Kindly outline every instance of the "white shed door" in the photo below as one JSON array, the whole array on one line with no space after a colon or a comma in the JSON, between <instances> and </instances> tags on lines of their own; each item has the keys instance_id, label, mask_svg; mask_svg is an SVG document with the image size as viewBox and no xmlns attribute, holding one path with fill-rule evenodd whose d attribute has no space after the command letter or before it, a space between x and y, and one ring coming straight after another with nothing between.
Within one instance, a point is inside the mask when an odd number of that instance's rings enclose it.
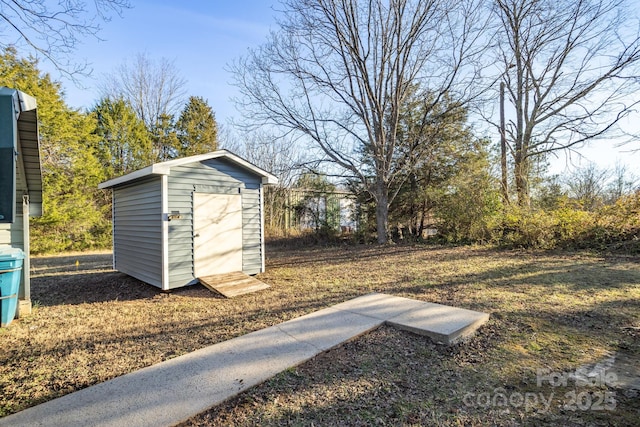
<instances>
[{"instance_id":1,"label":"white shed door","mask_svg":"<svg viewBox=\"0 0 640 427\"><path fill-rule=\"evenodd\" d=\"M238 271L242 271L242 206L240 194L218 194L194 193L194 263L195 277L201 277Z\"/></svg>"}]
</instances>

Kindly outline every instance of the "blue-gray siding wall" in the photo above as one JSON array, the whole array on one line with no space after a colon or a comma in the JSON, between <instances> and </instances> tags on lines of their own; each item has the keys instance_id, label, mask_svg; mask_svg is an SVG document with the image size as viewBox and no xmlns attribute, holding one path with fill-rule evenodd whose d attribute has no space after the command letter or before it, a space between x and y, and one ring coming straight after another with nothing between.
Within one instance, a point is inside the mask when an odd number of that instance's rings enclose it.
<instances>
[{"instance_id":1,"label":"blue-gray siding wall","mask_svg":"<svg viewBox=\"0 0 640 427\"><path fill-rule=\"evenodd\" d=\"M15 212L16 215L13 223L0 223L0 245L9 245L24 250L24 229L23 225L24 221L22 213L23 205L22 195L28 190L26 180L21 172L22 168L20 167L16 167L16 194L15 199L16 203ZM21 161L22 157L18 157L19 161Z\"/></svg>"},{"instance_id":2,"label":"blue-gray siding wall","mask_svg":"<svg viewBox=\"0 0 640 427\"><path fill-rule=\"evenodd\" d=\"M14 223L0 223L0 245L10 245L16 248L24 249L24 234L22 208L23 201L22 198L22 192L16 198L16 215L14 219Z\"/></svg>"},{"instance_id":3,"label":"blue-gray siding wall","mask_svg":"<svg viewBox=\"0 0 640 427\"><path fill-rule=\"evenodd\" d=\"M241 194L243 211L243 271L247 274L256 274L262 271L262 244L260 206L260 196L261 178L223 159L213 159L205 161L172 168L168 180L168 195L169 213L180 212L181 218L169 221L169 288L175 288L195 283L193 260L193 192L224 194Z\"/></svg>"},{"instance_id":4,"label":"blue-gray siding wall","mask_svg":"<svg viewBox=\"0 0 640 427\"><path fill-rule=\"evenodd\" d=\"M162 288L162 226L161 177L153 177L144 181L116 188L113 192L113 225L114 263L115 269L152 285Z\"/></svg>"}]
</instances>

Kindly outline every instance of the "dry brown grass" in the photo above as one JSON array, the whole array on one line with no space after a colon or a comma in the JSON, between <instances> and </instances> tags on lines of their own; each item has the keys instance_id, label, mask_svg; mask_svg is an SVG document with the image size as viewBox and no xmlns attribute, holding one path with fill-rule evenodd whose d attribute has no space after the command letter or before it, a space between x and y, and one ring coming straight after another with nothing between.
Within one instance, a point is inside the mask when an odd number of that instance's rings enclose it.
<instances>
[{"instance_id":1,"label":"dry brown grass","mask_svg":"<svg viewBox=\"0 0 640 427\"><path fill-rule=\"evenodd\" d=\"M256 330L374 291L490 312L493 318L471 342L450 348L433 344L424 338L384 327L289 371L211 411L190 421L190 425L320 424L439 424L444 425L487 424L505 425L550 423L570 425L632 425L640 416L638 398L629 390L615 389L617 408L613 411L567 411L555 404L550 412L463 404L464 395L504 389L508 392L564 392L568 391L536 387L536 368L548 368L558 372L571 372L584 363L593 363L611 352L621 352L634 361L640 360L640 269L637 258L608 258L581 253L504 252L486 248L402 245L385 247L365 246L279 248L268 251L267 272L260 276L272 289L227 301L197 285L167 294L110 269L110 255L101 254L33 259L32 299L37 302L33 315L0 330L0 415L5 415L70 392L220 341Z\"/></svg>"}]
</instances>

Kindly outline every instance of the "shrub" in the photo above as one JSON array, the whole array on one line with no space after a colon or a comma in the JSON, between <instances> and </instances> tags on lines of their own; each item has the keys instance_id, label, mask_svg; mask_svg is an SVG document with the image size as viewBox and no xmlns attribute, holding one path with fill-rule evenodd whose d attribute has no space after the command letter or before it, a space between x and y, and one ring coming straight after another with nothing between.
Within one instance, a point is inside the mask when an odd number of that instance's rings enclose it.
<instances>
[{"instance_id":1,"label":"shrub","mask_svg":"<svg viewBox=\"0 0 640 427\"><path fill-rule=\"evenodd\" d=\"M628 253L640 253L640 192L632 195L621 197L615 204L601 207L594 212L583 210L569 202L561 203L555 210L531 210L511 205L505 209L491 228L492 242L500 246L542 249L567 248L622 251Z\"/></svg>"},{"instance_id":2,"label":"shrub","mask_svg":"<svg viewBox=\"0 0 640 427\"><path fill-rule=\"evenodd\" d=\"M492 231L492 242L501 246L527 248L541 248L546 249L554 247L557 242L555 234L556 226L558 222L551 214L541 210L537 210L533 211L516 206L509 206L504 211L500 219L495 225Z\"/></svg>"},{"instance_id":3,"label":"shrub","mask_svg":"<svg viewBox=\"0 0 640 427\"><path fill-rule=\"evenodd\" d=\"M584 236L585 244L588 242L600 249L606 249L621 250L630 253L640 253L640 191L620 198L612 205L604 206L596 212L594 228Z\"/></svg>"},{"instance_id":4,"label":"shrub","mask_svg":"<svg viewBox=\"0 0 640 427\"><path fill-rule=\"evenodd\" d=\"M442 197L437 206L435 212L438 219L437 228L441 238L450 243L486 243L491 240L492 232L501 211L500 195L497 191L485 189L488 187L478 185L461 188Z\"/></svg>"},{"instance_id":5,"label":"shrub","mask_svg":"<svg viewBox=\"0 0 640 427\"><path fill-rule=\"evenodd\" d=\"M583 239L583 236L591 230L595 224L594 214L591 212L565 206L551 212L556 221L555 228L555 237L557 245L565 247L574 246Z\"/></svg>"}]
</instances>

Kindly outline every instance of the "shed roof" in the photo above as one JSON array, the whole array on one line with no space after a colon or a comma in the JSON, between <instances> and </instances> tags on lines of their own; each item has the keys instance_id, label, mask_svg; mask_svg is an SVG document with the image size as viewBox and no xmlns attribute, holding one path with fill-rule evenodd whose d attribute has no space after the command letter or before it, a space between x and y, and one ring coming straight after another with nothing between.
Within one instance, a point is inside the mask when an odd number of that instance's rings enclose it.
<instances>
[{"instance_id":1,"label":"shed roof","mask_svg":"<svg viewBox=\"0 0 640 427\"><path fill-rule=\"evenodd\" d=\"M37 104L36 99L29 95L18 90L4 87L0 87L0 96L13 96L15 104L15 109L18 114L17 120L19 144L21 149L20 155L22 159L24 168L24 173L29 195L30 203L39 207L42 203L42 177L39 147L37 112ZM32 216L38 215L41 208L34 209L32 206ZM21 173L22 169L18 168L18 173Z\"/></svg>"},{"instance_id":2,"label":"shed roof","mask_svg":"<svg viewBox=\"0 0 640 427\"><path fill-rule=\"evenodd\" d=\"M170 175L171 168L208 160L218 158L222 158L262 178L262 183L268 185L277 184L279 180L275 176L254 165L238 156L226 150L220 150L204 154L181 158L153 164L145 168L133 172L126 175L109 180L99 184L99 189L107 189L116 187L153 175Z\"/></svg>"}]
</instances>

